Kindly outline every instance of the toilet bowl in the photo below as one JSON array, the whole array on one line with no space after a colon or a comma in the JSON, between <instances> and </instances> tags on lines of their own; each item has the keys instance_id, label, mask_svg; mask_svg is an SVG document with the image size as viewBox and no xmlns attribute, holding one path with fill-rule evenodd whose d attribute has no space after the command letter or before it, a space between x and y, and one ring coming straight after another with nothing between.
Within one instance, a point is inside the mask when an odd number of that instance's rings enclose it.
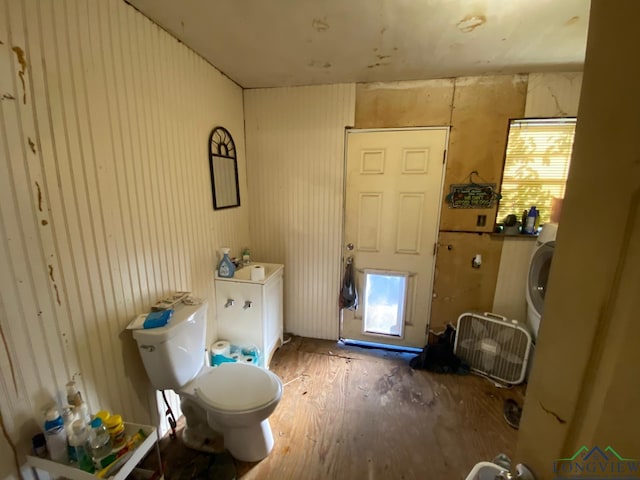
<instances>
[{"instance_id":1,"label":"toilet bowl","mask_svg":"<svg viewBox=\"0 0 640 480\"><path fill-rule=\"evenodd\" d=\"M282 382L273 372L257 366L241 363L226 363L216 367L206 367L197 377L178 392L183 402L187 398L205 410L207 417L207 424L215 431L223 434L225 447L236 459L249 462L254 462L266 457L273 447L274 440L267 418L272 414L282 397Z\"/></svg>"},{"instance_id":2,"label":"toilet bowl","mask_svg":"<svg viewBox=\"0 0 640 480\"><path fill-rule=\"evenodd\" d=\"M242 363L227 363L211 368L205 361L206 316L207 304L177 306L169 324L161 328L134 330L133 335L138 345L145 368L153 386L159 390L172 389L181 397L181 404L186 423L183 439L187 447L210 452L211 439L218 433L223 435L225 448L238 460L256 462L266 457L272 449L274 442L268 418L277 406L282 395L282 382L276 374L259 366Z\"/></svg>"}]
</instances>

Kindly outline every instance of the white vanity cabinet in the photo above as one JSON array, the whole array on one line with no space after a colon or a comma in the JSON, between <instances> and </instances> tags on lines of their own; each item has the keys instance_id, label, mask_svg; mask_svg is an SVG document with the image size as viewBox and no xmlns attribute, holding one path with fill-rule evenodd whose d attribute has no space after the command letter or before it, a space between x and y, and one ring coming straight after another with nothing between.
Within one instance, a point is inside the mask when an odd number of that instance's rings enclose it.
<instances>
[{"instance_id":1,"label":"white vanity cabinet","mask_svg":"<svg viewBox=\"0 0 640 480\"><path fill-rule=\"evenodd\" d=\"M283 336L283 265L256 262L237 270L233 278L223 278L216 276L215 280L218 333L218 340L226 340L233 344L240 345L255 345L260 349L264 366L268 368L272 356L276 349L282 344ZM251 269L258 265L264 267L265 271L264 280L251 280Z\"/></svg>"}]
</instances>

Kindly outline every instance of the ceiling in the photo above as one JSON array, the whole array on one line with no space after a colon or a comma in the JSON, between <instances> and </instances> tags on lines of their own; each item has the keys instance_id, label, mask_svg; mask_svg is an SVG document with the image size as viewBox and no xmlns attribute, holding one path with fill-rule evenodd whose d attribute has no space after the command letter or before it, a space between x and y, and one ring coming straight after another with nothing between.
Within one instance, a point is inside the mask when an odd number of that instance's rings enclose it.
<instances>
[{"instance_id":1,"label":"ceiling","mask_svg":"<svg viewBox=\"0 0 640 480\"><path fill-rule=\"evenodd\" d=\"M244 88L339 83L428 79L488 74L583 70L590 0L179 0L126 0L133 6L195 51Z\"/></svg>"}]
</instances>

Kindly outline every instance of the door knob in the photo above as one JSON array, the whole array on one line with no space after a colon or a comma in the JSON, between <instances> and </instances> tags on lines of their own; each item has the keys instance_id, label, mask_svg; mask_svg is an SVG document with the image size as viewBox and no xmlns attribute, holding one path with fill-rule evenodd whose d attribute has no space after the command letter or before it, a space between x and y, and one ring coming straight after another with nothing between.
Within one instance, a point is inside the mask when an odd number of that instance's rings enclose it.
<instances>
[{"instance_id":1,"label":"door knob","mask_svg":"<svg viewBox=\"0 0 640 480\"><path fill-rule=\"evenodd\" d=\"M354 244L352 243L348 243L346 246L347 250L352 251L354 248Z\"/></svg>"}]
</instances>

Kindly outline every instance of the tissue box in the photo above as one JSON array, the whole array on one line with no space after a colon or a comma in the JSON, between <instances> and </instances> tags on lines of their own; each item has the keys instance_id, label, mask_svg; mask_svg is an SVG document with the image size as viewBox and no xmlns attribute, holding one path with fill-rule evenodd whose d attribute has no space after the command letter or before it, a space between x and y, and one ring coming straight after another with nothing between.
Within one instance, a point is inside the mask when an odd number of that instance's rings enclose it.
<instances>
[{"instance_id":1,"label":"tissue box","mask_svg":"<svg viewBox=\"0 0 640 480\"><path fill-rule=\"evenodd\" d=\"M173 308L168 310L155 311L148 314L145 319L143 325L144 329L156 328L166 326L174 312Z\"/></svg>"}]
</instances>

